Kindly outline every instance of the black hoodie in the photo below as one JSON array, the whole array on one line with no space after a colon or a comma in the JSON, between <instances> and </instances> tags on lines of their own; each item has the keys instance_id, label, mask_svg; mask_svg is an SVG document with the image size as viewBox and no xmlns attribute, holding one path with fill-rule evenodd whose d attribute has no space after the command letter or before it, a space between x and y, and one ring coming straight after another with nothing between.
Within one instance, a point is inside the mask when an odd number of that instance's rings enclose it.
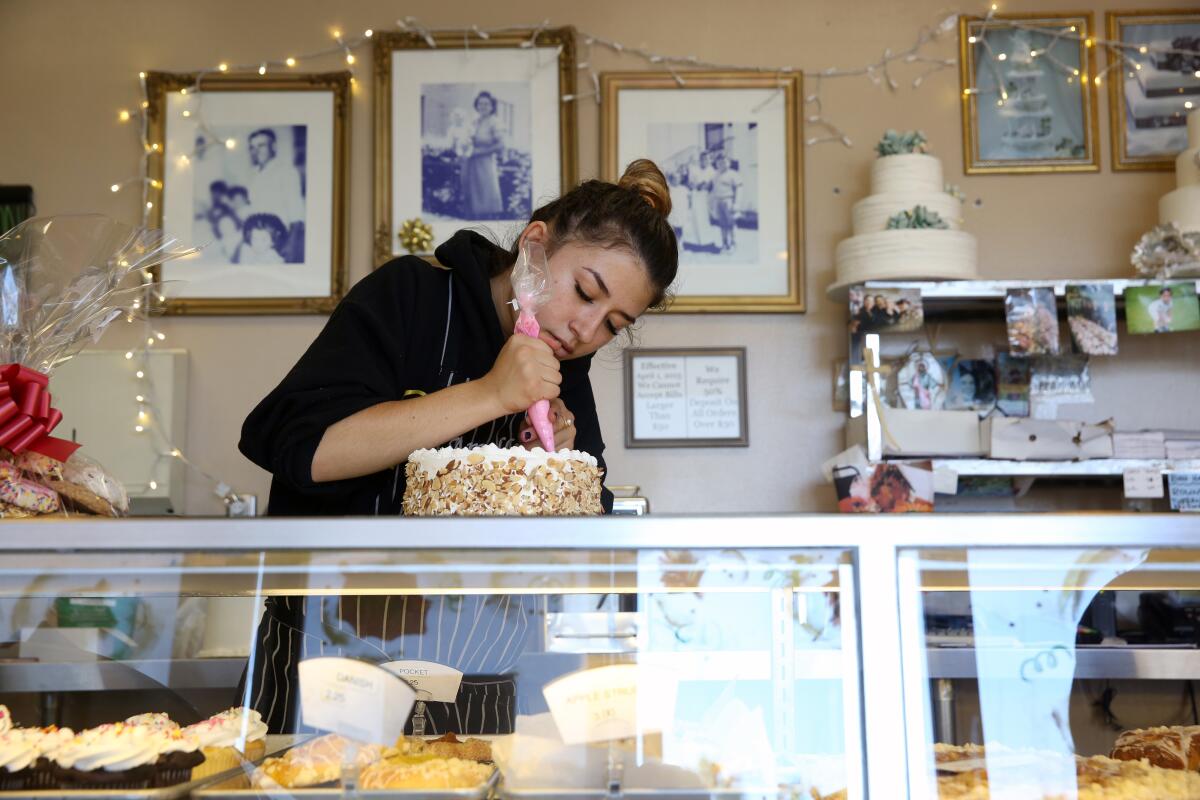
<instances>
[{"instance_id":1,"label":"black hoodie","mask_svg":"<svg viewBox=\"0 0 1200 800\"><path fill-rule=\"evenodd\" d=\"M505 253L478 233L461 230L436 250L437 260L449 269L440 269L413 255L391 260L357 283L337 306L323 330L281 383L252 411L243 425L239 448L246 457L273 475L267 514L275 516L358 515L400 515L405 485L404 464L362 477L316 484L311 477L312 458L328 426L379 403L432 393L447 386L481 378L491 369L505 341L488 284L491 272ZM603 469L603 443L588 373L591 356L562 362L561 400L575 416L576 448L595 456ZM460 447L490 444L514 447L524 414L516 414L488 423L442 445ZM611 510L612 495L605 489L603 500L606 511Z\"/></svg>"}]
</instances>

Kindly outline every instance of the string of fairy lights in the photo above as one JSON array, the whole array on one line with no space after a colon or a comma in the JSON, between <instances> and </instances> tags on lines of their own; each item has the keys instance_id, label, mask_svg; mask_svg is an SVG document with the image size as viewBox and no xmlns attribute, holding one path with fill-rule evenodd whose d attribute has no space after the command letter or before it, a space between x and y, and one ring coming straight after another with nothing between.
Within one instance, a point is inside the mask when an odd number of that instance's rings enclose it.
<instances>
[{"instance_id":1,"label":"string of fairy lights","mask_svg":"<svg viewBox=\"0 0 1200 800\"><path fill-rule=\"evenodd\" d=\"M997 52L985 35L989 27L1015 29L1050 37L1045 45L1030 51L1030 57L1044 61L1066 76L1068 82L1092 80L1097 86L1112 69L1125 66L1138 71L1143 66L1126 52L1135 49L1138 54L1182 52L1102 39L1073 25L1053 25L1046 22L1008 19L998 15L999 6L993 3L987 6L977 33L968 36L968 44L982 44L987 57L985 65L995 80L995 88L965 87L964 96L996 93L1001 106L1009 99L999 66L1011 57L1008 52ZM961 13L955 11L920 29L910 46L904 49L885 48L878 58L861 66L803 70L811 88L804 98L807 147L833 142L852 148L852 138L824 112L823 93L829 80L866 77L873 85L894 93L901 89L898 68L906 66L920 70L906 79L915 91L936 73L958 66L958 58L928 54L928 47L955 32ZM188 459L163 426L149 365L150 352L167 338L155 325L150 312L167 298L148 270L143 275L144 293L127 317L128 323L143 325L141 344L124 354L134 370L136 413L133 432L153 435L161 449L144 490L157 490L155 475L163 459L175 459L213 483L216 493L227 505L239 500L228 484ZM180 92L193 99L181 113L197 124L199 146L222 145L233 150L238 145L234 139L222 139L203 119L203 84L209 77L230 74L265 76L299 69L301 65L337 57L351 73L351 89L358 90L354 72L359 60L356 52L372 41L375 29L369 28L354 36L332 28L330 45L312 51L236 64L225 61L193 71L196 83ZM791 65L763 66L722 63L695 57L661 53L580 30L576 34L581 50L576 69L587 75L583 91L562 96L564 102L592 101L601 104L600 79L594 60L598 50L641 61L646 68L664 71L681 87L687 86L688 70L737 70L779 75L781 81L802 68ZM157 202L162 203L163 183L151 177L151 159L165 156L164 143L149 140L149 100L145 71L139 74L140 106L118 111L119 123L136 123L141 151L139 174L111 183L114 194L136 185L141 191L141 225L148 227ZM426 27L413 16L395 20L395 29L421 36L431 49L437 48L437 34L461 33L464 50L495 35L529 30L530 34L520 47L536 48L539 35L550 27L549 18L533 25L484 28L477 25L444 29ZM1086 64L1075 67L1061 60L1052 50L1060 41L1081 42L1088 48L1102 47L1119 56L1094 75L1086 75ZM195 151L175 156L178 166L186 168Z\"/></svg>"}]
</instances>

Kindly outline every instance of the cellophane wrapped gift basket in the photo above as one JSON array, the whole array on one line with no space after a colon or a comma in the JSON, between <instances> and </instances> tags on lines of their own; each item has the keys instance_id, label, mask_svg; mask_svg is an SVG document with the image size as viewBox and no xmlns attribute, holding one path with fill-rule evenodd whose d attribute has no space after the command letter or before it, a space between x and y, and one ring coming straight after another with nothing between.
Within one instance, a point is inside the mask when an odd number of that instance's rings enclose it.
<instances>
[{"instance_id":1,"label":"cellophane wrapped gift basket","mask_svg":"<svg viewBox=\"0 0 1200 800\"><path fill-rule=\"evenodd\" d=\"M160 232L133 227L99 215L40 217L25 221L0 236L0 518L23 518L54 514L120 516L128 512L128 498L123 486L98 463L80 452L80 444L51 436L63 415L54 408L50 383L54 369L100 339L107 326L120 317L145 310L149 268L186 254Z\"/></svg>"}]
</instances>

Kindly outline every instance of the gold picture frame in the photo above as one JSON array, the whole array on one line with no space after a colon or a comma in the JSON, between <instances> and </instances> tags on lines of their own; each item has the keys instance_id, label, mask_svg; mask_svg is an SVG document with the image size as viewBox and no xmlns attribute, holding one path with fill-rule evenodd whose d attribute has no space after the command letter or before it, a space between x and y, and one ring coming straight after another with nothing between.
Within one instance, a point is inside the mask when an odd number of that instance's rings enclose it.
<instances>
[{"instance_id":1,"label":"gold picture frame","mask_svg":"<svg viewBox=\"0 0 1200 800\"><path fill-rule=\"evenodd\" d=\"M148 173L152 193L151 222L187 245L204 245L199 234L204 223L195 203L200 175L246 174L247 147L230 133L270 129L270 160L275 160L278 133L289 129L295 138L289 144L303 216L300 227L284 225L300 254L253 266L236 263L242 259L221 260L222 249L204 248L196 259L183 259L153 268L154 279L164 281L160 310L173 315L329 314L345 294L348 283L347 233L350 106L350 72L274 75L147 72L147 137L152 149ZM255 212L253 202L235 214L238 232ZM241 94L264 94L251 108L239 101ZM244 279L247 293L241 296L227 284ZM220 289L207 296L204 287L216 284ZM294 287L294 293L276 292L276 287ZM225 246L214 232L210 244ZM217 214L217 200L213 200L208 213ZM208 219L213 228L225 221ZM217 254L207 264L206 253ZM288 272L272 274L276 266ZM277 252L279 239L271 236Z\"/></svg>"},{"instance_id":2,"label":"gold picture frame","mask_svg":"<svg viewBox=\"0 0 1200 800\"><path fill-rule=\"evenodd\" d=\"M680 236L680 269L669 313L803 313L806 309L803 233L804 228L802 124L803 76L798 72L776 74L747 71L700 71L679 73L679 80L660 71L601 74L601 177L614 182L631 159L648 156L662 167L673 189L672 225ZM714 215L725 220L719 236L704 225L713 226L712 195L701 188L706 182L688 176L714 152L730 163L748 161L754 172L738 177L744 191L743 207ZM623 101L630 104L626 127L621 115ZM764 139L778 145L775 152L765 153ZM688 203L688 216L679 218L681 203ZM753 236L746 231L753 218ZM748 208L744 196L752 197Z\"/></svg>"},{"instance_id":3,"label":"gold picture frame","mask_svg":"<svg viewBox=\"0 0 1200 800\"><path fill-rule=\"evenodd\" d=\"M964 166L965 174L1003 174L1099 172L1100 168L1093 14L1089 12L1058 12L1041 14L997 14L987 18L961 16L959 20L960 71ZM1079 90L1079 117L1062 118L1066 110L1052 111L1048 96L1035 85L1049 75L1056 75ZM1014 57L1010 62L1007 51L1001 51L987 69L981 83L976 51L991 49L990 36L1006 49L1015 32L1023 35L1015 40ZM1011 66L1006 77L994 63L1005 61L1015 65L1035 65L1018 73ZM984 131L980 121L981 103L994 103L997 110L988 105L983 117L993 124ZM1009 130L1000 131L993 117L1003 113ZM1022 94L1005 108L1010 87ZM1047 151L1056 152L1070 146L1069 154L1049 157ZM1058 49L1064 44L1069 46L1060 50L1062 58L1049 51ZM1081 144L1064 134L1078 134ZM1054 35L1037 29L1058 29ZM1029 104L1024 108L1015 107L1018 102Z\"/></svg>"},{"instance_id":4,"label":"gold picture frame","mask_svg":"<svg viewBox=\"0 0 1200 800\"><path fill-rule=\"evenodd\" d=\"M1192 76L1195 92L1178 91L1178 100L1169 94L1170 86L1148 88L1143 69L1154 67L1137 48L1125 49L1111 43L1107 48L1110 129L1112 146L1112 170L1117 171L1174 171L1177 154L1188 148L1185 102L1192 102L1194 107L1200 107L1200 77ZM1188 26L1187 35L1200 35L1200 11L1186 9L1111 11L1106 13L1106 29L1108 42L1144 45L1155 37L1153 32L1128 30L1140 26ZM1133 67L1129 68L1122 56L1133 59ZM1162 125L1167 117L1173 117L1171 125ZM1138 111L1145 115L1138 119Z\"/></svg>"},{"instance_id":5,"label":"gold picture frame","mask_svg":"<svg viewBox=\"0 0 1200 800\"><path fill-rule=\"evenodd\" d=\"M470 30L432 32L427 35L409 31L383 32L374 35L374 135L375 157L374 186L375 210L374 259L375 267L404 253L396 236L405 218L419 217L433 226L435 244L445 240L455 229L490 222L428 213L424 183L430 164L421 114L409 114L405 122L413 129L403 132L420 156L414 169L398 157L397 94L403 93L411 112L414 99L418 108L425 109L426 96L423 85L416 89L394 83L398 54L421 52L431 63L431 76L440 79L442 86L494 83L523 58L530 63L524 70L535 74L529 81L530 129L530 211L543 196L558 196L577 182L577 150L575 38L573 27L532 30L515 30L491 33L485 40ZM550 158L544 152L552 129L557 133L557 180L540 180L536 167ZM559 116L555 125L546 124L544 111L552 106ZM449 71L432 62L451 56L457 61ZM546 61L545 49L558 48L555 62ZM412 71L404 73L407 80L415 81L421 77ZM477 70L472 74L469 59L476 56ZM511 223L521 216L514 211L511 219L496 220ZM556 68L548 74L552 62ZM552 85L553 97L547 97Z\"/></svg>"}]
</instances>

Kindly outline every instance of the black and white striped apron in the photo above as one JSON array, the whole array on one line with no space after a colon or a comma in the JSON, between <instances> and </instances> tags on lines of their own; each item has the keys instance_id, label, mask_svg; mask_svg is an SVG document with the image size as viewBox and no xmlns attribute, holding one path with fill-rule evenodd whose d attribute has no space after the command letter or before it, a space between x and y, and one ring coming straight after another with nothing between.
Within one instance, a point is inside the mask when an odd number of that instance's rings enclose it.
<instances>
[{"instance_id":1,"label":"black and white striped apron","mask_svg":"<svg viewBox=\"0 0 1200 800\"><path fill-rule=\"evenodd\" d=\"M514 671L518 658L536 641L544 597L532 595L396 596L350 595L317 597L268 597L255 644L236 701L259 710L271 733L300 731L298 663L308 657L338 655L380 663L412 659L434 661L460 670L465 674L455 703L426 703L426 732L471 734L510 733L517 713ZM515 446L522 415L514 415L485 425L448 443L456 447L490 443ZM446 323L438 376L449 387L454 381L458 343L452 335L453 274L449 275ZM399 513L400 465L394 466L390 490L384 485L375 499L375 513Z\"/></svg>"}]
</instances>

